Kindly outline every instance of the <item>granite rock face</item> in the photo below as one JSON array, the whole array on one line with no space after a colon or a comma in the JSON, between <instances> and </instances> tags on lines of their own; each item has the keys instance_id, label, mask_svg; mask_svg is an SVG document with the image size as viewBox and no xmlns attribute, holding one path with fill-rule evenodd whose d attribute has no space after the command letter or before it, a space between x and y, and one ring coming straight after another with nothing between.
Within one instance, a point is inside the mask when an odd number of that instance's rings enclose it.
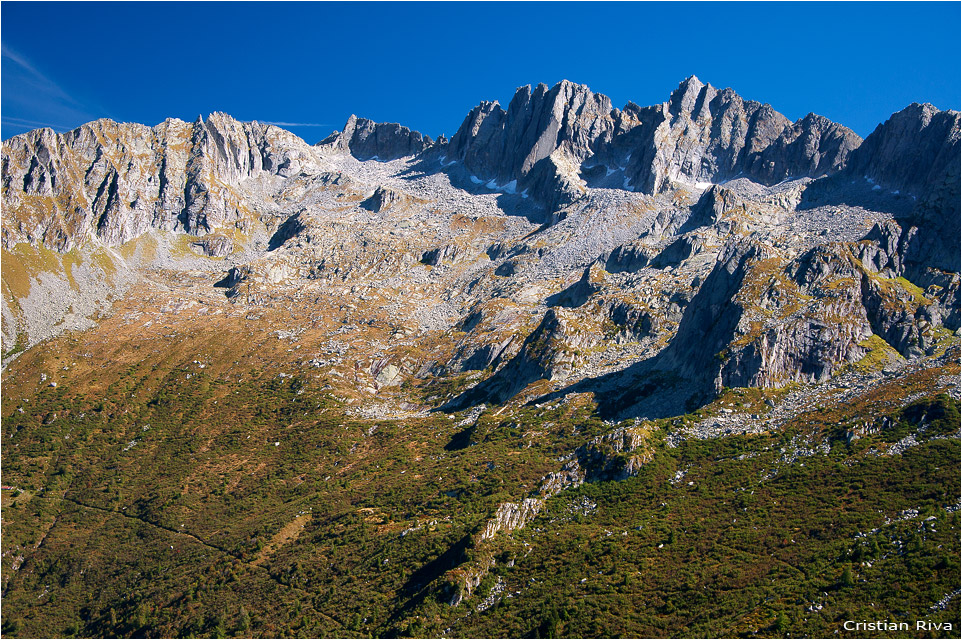
<instances>
[{"instance_id":1,"label":"granite rock face","mask_svg":"<svg viewBox=\"0 0 962 640\"><path fill-rule=\"evenodd\" d=\"M234 247L232 239L228 237L219 235L211 235L191 245L199 252L210 257L225 257L229 255L233 252Z\"/></svg>"},{"instance_id":2,"label":"granite rock face","mask_svg":"<svg viewBox=\"0 0 962 640\"><path fill-rule=\"evenodd\" d=\"M610 139L614 125L610 99L592 92L585 86L563 81L550 89L544 84L537 85L533 91L528 85L517 90L506 111L495 102L483 102L469 113L445 150L447 160L459 160L469 172L485 181L493 180L498 185L519 191L529 190L539 201L556 206L566 203L579 196L583 188L577 173L581 163L592 154L599 145Z\"/></svg>"},{"instance_id":3,"label":"granite rock face","mask_svg":"<svg viewBox=\"0 0 962 640\"><path fill-rule=\"evenodd\" d=\"M2 189L5 210L11 214L3 227L2 245L8 249L18 242L36 243L63 252L92 237L109 246L120 245L152 229L201 234L250 219L252 206L235 188L246 180L262 176L286 177L316 163L312 148L291 133L270 125L239 122L224 114L217 113L191 124L172 119L153 127L98 120L61 135L45 128L17 136L3 142Z\"/></svg>"},{"instance_id":4,"label":"granite rock face","mask_svg":"<svg viewBox=\"0 0 962 640\"><path fill-rule=\"evenodd\" d=\"M378 186L370 197L363 202L362 206L375 213L379 213L396 206L402 206L406 204L411 200L410 196L399 191L381 186Z\"/></svg>"},{"instance_id":5,"label":"granite rock face","mask_svg":"<svg viewBox=\"0 0 962 640\"><path fill-rule=\"evenodd\" d=\"M674 183L713 183L744 175L764 184L773 184L791 177L819 177L843 168L848 155L862 140L853 132L812 113L793 124L769 105L743 99L730 89L719 90L690 76L673 92L668 102L653 110L640 111L654 127L651 137L644 139L643 154L632 153L632 162L627 169L631 183L646 193L660 192Z\"/></svg>"},{"instance_id":6,"label":"granite rock face","mask_svg":"<svg viewBox=\"0 0 962 640\"><path fill-rule=\"evenodd\" d=\"M170 120L154 127L98 121L61 135L41 129L3 143L3 243L28 274L15 300L4 299L4 342L53 333L71 304L50 312L51 300L64 300L71 278L48 279L38 245L63 253L82 247L94 275L105 259L132 278L159 269L218 272L212 283L232 304L256 307L289 289L294 299L337 300L338 330L388 319L392 333L352 378L371 394L414 377L461 375L477 384L435 396L449 408L556 392L565 385L605 395L608 382L659 371L710 393L724 387L823 382L876 348L897 359L927 357L959 324L959 114L916 104L894 115L863 143L849 130L813 113L793 123L772 108L689 78L661 105L615 109L608 98L571 82L520 88L506 109L487 101L472 110L452 140L433 140L407 128L351 117L343 129L313 147L281 129L215 114L192 123ZM650 381L629 389L613 412L653 393ZM150 244L161 258L127 260ZM149 240L114 252L113 248L145 234ZM88 283L71 294L80 299L94 289Z\"/></svg>"},{"instance_id":7,"label":"granite rock face","mask_svg":"<svg viewBox=\"0 0 962 640\"><path fill-rule=\"evenodd\" d=\"M819 177L829 175L844 167L850 154L859 146L861 139L850 130L821 116L811 113L802 119L784 128L778 138L761 152L750 154L745 160L751 164L746 167L745 174L765 184L772 184L786 179L798 177Z\"/></svg>"},{"instance_id":8,"label":"granite rock face","mask_svg":"<svg viewBox=\"0 0 962 640\"><path fill-rule=\"evenodd\" d=\"M902 231L899 254L902 262L899 274L908 274L912 280L928 281L934 276L925 272L930 269L958 272L961 266L957 240L962 232L960 227L962 195L960 191L960 114L956 111L941 111L929 104L915 103L894 114L877 128L851 156L845 177L854 180L864 179L874 184L873 189L891 192L914 199L915 205L910 215L901 221Z\"/></svg>"},{"instance_id":9,"label":"granite rock face","mask_svg":"<svg viewBox=\"0 0 962 640\"><path fill-rule=\"evenodd\" d=\"M862 140L850 130L813 113L793 124L769 106L743 99L730 89L718 90L691 77L684 81L665 104L644 108L630 103L622 110L612 108L610 98L565 80L549 90L545 85L519 88L506 111L496 103L484 102L471 111L445 150L447 160L458 160L475 176L511 190L525 190L550 209L565 205L580 196L588 179L602 166L606 177L619 172L624 183L620 186L651 194L666 190L676 183L695 185L746 176L767 185L793 177L818 177L839 171Z\"/></svg>"},{"instance_id":10,"label":"granite rock face","mask_svg":"<svg viewBox=\"0 0 962 640\"><path fill-rule=\"evenodd\" d=\"M934 340L930 328L941 324L952 325L948 318L957 312L957 282L933 297L921 296L887 275L895 275L887 256L898 256L900 229L876 228L859 243L831 243L818 246L789 261L770 248L748 241L730 245L719 257L718 262L685 311L676 334L665 354L669 368L695 380L701 378L717 390L723 387L779 387L792 382L825 382L842 366L859 360L868 351L862 342L874 334L907 359L926 353Z\"/></svg>"},{"instance_id":11,"label":"granite rock face","mask_svg":"<svg viewBox=\"0 0 962 640\"><path fill-rule=\"evenodd\" d=\"M942 186L944 177L953 170L958 172L960 146L960 113L955 111L941 111L930 104L914 103L890 117L885 123L880 124L851 157L847 173L853 176L868 178L887 189L903 191L919 197Z\"/></svg>"},{"instance_id":12,"label":"granite rock face","mask_svg":"<svg viewBox=\"0 0 962 640\"><path fill-rule=\"evenodd\" d=\"M388 161L403 157L416 155L432 145L434 141L429 137L395 123L377 123L368 119L358 117L352 114L341 131L333 133L317 145L337 151L347 151L360 160L374 159L384 161Z\"/></svg>"}]
</instances>

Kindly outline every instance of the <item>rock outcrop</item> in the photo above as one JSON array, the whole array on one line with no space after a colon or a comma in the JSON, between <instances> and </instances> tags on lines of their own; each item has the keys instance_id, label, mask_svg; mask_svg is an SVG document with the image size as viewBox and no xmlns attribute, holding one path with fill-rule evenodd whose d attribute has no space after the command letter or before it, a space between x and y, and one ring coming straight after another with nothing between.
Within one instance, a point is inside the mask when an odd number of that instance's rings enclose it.
<instances>
[{"instance_id":1,"label":"rock outcrop","mask_svg":"<svg viewBox=\"0 0 962 640\"><path fill-rule=\"evenodd\" d=\"M634 273L649 265L654 256L658 254L658 249L643 242L633 241L616 247L607 258L605 268L610 273Z\"/></svg>"},{"instance_id":2,"label":"rock outcrop","mask_svg":"<svg viewBox=\"0 0 962 640\"><path fill-rule=\"evenodd\" d=\"M684 81L665 104L645 108L629 103L623 110L613 109L609 98L566 80L549 89L544 85L519 88L506 111L495 102L484 102L471 111L445 150L447 160L459 160L471 174L508 190L526 191L550 208L557 208L579 197L586 186L581 174L600 167L623 176L624 187L651 194L667 190L674 182L699 186L744 175L764 184L773 184L792 177L819 177L839 171L862 140L849 129L812 113L793 124L769 106L743 99L730 89L718 90L691 77Z\"/></svg>"},{"instance_id":3,"label":"rock outcrop","mask_svg":"<svg viewBox=\"0 0 962 640\"><path fill-rule=\"evenodd\" d=\"M851 157L847 173L852 176L868 178L883 188L905 192L920 197L942 186L945 176L954 170L958 172L960 144L960 114L956 111L941 111L930 104L913 103L878 126Z\"/></svg>"},{"instance_id":4,"label":"rock outcrop","mask_svg":"<svg viewBox=\"0 0 962 640\"><path fill-rule=\"evenodd\" d=\"M649 445L649 432L644 427L636 425L632 427L620 427L609 433L595 438L576 451L579 466L585 470L585 481L620 480L636 475L642 466L653 460L653 453Z\"/></svg>"},{"instance_id":5,"label":"rock outcrop","mask_svg":"<svg viewBox=\"0 0 962 640\"><path fill-rule=\"evenodd\" d=\"M454 264L463 261L466 257L463 249L457 245L453 244L449 244L438 248L427 251L422 255L421 262L427 265L436 266L446 263Z\"/></svg>"},{"instance_id":6,"label":"rock outcrop","mask_svg":"<svg viewBox=\"0 0 962 640\"><path fill-rule=\"evenodd\" d=\"M597 343L599 331L591 327L584 317L573 311L557 308L548 310L538 327L527 337L517 354L494 375L452 401L452 407L465 406L486 401L501 402L515 395L530 383L539 380L563 377L584 361L584 351Z\"/></svg>"},{"instance_id":7,"label":"rock outcrop","mask_svg":"<svg viewBox=\"0 0 962 640\"><path fill-rule=\"evenodd\" d=\"M884 258L874 263L870 257L897 255L897 245L882 231L876 230L861 244L833 243L815 247L794 260L785 261L770 249L747 241L729 246L688 306L665 357L668 368L691 379L706 381L717 391L723 387L779 387L791 382L824 382L841 367L860 359L868 352L862 343L874 333L906 358L924 354L932 342L931 329L953 314L954 297L944 295L942 303L924 296L910 283L880 275L878 264L889 265Z\"/></svg>"},{"instance_id":8,"label":"rock outcrop","mask_svg":"<svg viewBox=\"0 0 962 640\"><path fill-rule=\"evenodd\" d=\"M224 257L230 255L234 249L234 245L232 239L228 237L220 235L212 235L192 244L196 250L205 255L212 257Z\"/></svg>"},{"instance_id":9,"label":"rock outcrop","mask_svg":"<svg viewBox=\"0 0 962 640\"><path fill-rule=\"evenodd\" d=\"M365 208L375 213L379 213L396 206L403 206L411 201L410 196L393 189L388 188L380 185L369 198L365 200L362 204Z\"/></svg>"},{"instance_id":10,"label":"rock outcrop","mask_svg":"<svg viewBox=\"0 0 962 640\"><path fill-rule=\"evenodd\" d=\"M433 140L429 137L396 123L377 123L365 118L359 118L352 114L341 131L335 132L320 142L316 146L329 148L336 151L347 151L360 160L373 159L383 161L395 160L402 157L413 156L423 151L433 144Z\"/></svg>"},{"instance_id":11,"label":"rock outcrop","mask_svg":"<svg viewBox=\"0 0 962 640\"><path fill-rule=\"evenodd\" d=\"M151 229L203 234L225 226L242 225L252 217L252 204L236 188L247 179L263 176L286 177L317 163L311 147L289 132L271 125L239 122L219 112L190 124L172 119L153 127L99 120L60 135L47 128L16 136L3 143L2 190L5 213L2 241L6 249L21 241L64 252L92 237L109 246L121 245Z\"/></svg>"}]
</instances>

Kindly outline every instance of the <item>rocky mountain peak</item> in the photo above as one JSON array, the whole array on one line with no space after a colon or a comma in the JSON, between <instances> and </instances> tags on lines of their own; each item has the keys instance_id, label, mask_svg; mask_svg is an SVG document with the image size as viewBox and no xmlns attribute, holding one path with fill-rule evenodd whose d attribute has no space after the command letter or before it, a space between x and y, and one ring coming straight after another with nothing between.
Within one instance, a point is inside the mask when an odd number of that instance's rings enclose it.
<instances>
[{"instance_id":1,"label":"rocky mountain peak","mask_svg":"<svg viewBox=\"0 0 962 640\"><path fill-rule=\"evenodd\" d=\"M316 145L320 147L327 147L336 151L347 151L361 160L375 159L383 161L388 161L418 154L433 145L433 140L429 137L396 123L378 123L352 114L348 119L343 129L335 132Z\"/></svg>"},{"instance_id":2,"label":"rocky mountain peak","mask_svg":"<svg viewBox=\"0 0 962 640\"><path fill-rule=\"evenodd\" d=\"M951 110L941 111L930 104L913 103L895 114L878 126L852 154L844 179L871 186L873 191L910 199L915 204L905 222L904 242L907 246L905 253L905 268L918 279L928 278L925 265L944 271L958 271L960 264L958 241L962 216L960 186L960 112Z\"/></svg>"},{"instance_id":3,"label":"rocky mountain peak","mask_svg":"<svg viewBox=\"0 0 962 640\"><path fill-rule=\"evenodd\" d=\"M856 177L868 179L887 189L904 191L918 195L938 182L948 169L949 165L958 162L960 131L960 114L956 110L941 111L930 104L914 103L893 114L886 122L879 125L852 156L850 166L850 173Z\"/></svg>"},{"instance_id":4,"label":"rocky mountain peak","mask_svg":"<svg viewBox=\"0 0 962 640\"><path fill-rule=\"evenodd\" d=\"M566 80L549 89L546 85L519 87L506 112L495 103L483 103L470 112L448 148L448 158L461 161L471 174L499 185L515 184L551 210L580 197L593 174L585 175L585 170L605 166L605 176L614 187L612 173L620 174L617 186L652 194L664 191L679 183L694 186L745 176L769 185L793 177L828 175L845 167L848 155L862 140L847 128L813 114L794 124L767 104L744 100L731 89L719 90L692 75L683 81L664 104L643 108L629 102L623 110L613 109L608 97Z\"/></svg>"},{"instance_id":5,"label":"rocky mountain peak","mask_svg":"<svg viewBox=\"0 0 962 640\"><path fill-rule=\"evenodd\" d=\"M503 186L512 185L508 190L529 191L536 201L550 208L569 202L583 192L583 185L577 175L577 168L594 153L598 141L610 140L613 124L610 98L594 93L586 86L564 80L549 88L543 84L519 87L505 112L497 103L482 103L469 114L448 146L447 158L461 162L471 175Z\"/></svg>"},{"instance_id":6,"label":"rocky mountain peak","mask_svg":"<svg viewBox=\"0 0 962 640\"><path fill-rule=\"evenodd\" d=\"M692 75L681 82L676 90L672 92L667 103L669 113L676 116L683 112L690 115L701 115L709 102L717 95L717 90L709 84L702 83L696 76Z\"/></svg>"}]
</instances>

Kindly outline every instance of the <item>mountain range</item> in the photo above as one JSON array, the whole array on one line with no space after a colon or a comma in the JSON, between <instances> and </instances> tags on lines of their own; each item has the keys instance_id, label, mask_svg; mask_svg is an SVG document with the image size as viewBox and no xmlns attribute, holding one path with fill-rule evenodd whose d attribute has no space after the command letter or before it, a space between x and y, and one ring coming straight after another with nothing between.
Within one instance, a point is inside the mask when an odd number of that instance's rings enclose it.
<instances>
[{"instance_id":1,"label":"mountain range","mask_svg":"<svg viewBox=\"0 0 962 640\"><path fill-rule=\"evenodd\" d=\"M792 122L772 108L691 76L660 105L613 107L609 98L569 81L519 88L507 107L481 101L449 140L352 115L341 129L312 146L281 128L216 113L191 123L170 119L153 127L99 120L62 134L42 128L2 142L4 438L4 617L5 633L91 635L521 636L526 635L824 635L855 614L940 618L958 626L958 550L957 455L959 432L960 113L911 103L866 137L814 113ZM870 586L885 570L904 584L884 598ZM869 547L899 526L897 553ZM137 595L89 586L112 575ZM795 573L752 573L775 557ZM227 621L231 584L245 594ZM764 558L746 541L760 528ZM714 598L727 608L698 622ZM803 504L789 517L777 501Z\"/></svg>"}]
</instances>

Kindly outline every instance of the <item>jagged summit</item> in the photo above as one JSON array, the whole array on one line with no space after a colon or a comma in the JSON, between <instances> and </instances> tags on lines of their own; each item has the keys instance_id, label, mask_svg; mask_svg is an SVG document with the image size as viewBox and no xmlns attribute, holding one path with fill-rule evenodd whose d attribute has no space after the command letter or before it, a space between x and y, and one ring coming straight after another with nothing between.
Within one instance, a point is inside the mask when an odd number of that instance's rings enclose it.
<instances>
[{"instance_id":1,"label":"jagged summit","mask_svg":"<svg viewBox=\"0 0 962 640\"><path fill-rule=\"evenodd\" d=\"M769 105L743 100L731 89L718 90L692 76L681 83L664 104L645 108L629 103L621 110L613 109L609 97L591 92L587 86L562 81L550 89L543 85L519 88L506 112L496 103L484 102L470 112L449 146L448 156L461 160L474 175L503 185L515 181L551 208L574 200L584 192L585 183L580 174L584 168L604 165L623 174L623 187L646 193L658 193L674 183L693 184L717 182L743 175L768 185L793 177L816 177L840 170L861 139L849 129L821 118L805 118L793 124Z\"/></svg>"},{"instance_id":2,"label":"jagged summit","mask_svg":"<svg viewBox=\"0 0 962 640\"><path fill-rule=\"evenodd\" d=\"M4 206L3 247L10 248L19 241L42 245L65 252L90 237L109 245L120 245L152 229L198 233L237 223L251 215L232 186L248 178L269 175L284 177L318 161L310 146L292 133L272 125L239 122L227 114L216 113L190 124L171 118L152 128L139 124L121 124L103 118L62 134L40 129L4 141L2 183Z\"/></svg>"},{"instance_id":3,"label":"jagged summit","mask_svg":"<svg viewBox=\"0 0 962 640\"><path fill-rule=\"evenodd\" d=\"M960 190L960 112L952 110L942 111L930 104L914 103L894 114L876 128L853 154L843 178L859 183L864 180L872 184L873 190L895 193L911 198L915 204L904 224L905 228L900 242L907 246L907 261L911 270L920 277L928 266L952 272L959 272L960 254L958 242L962 217L962 194Z\"/></svg>"},{"instance_id":4,"label":"jagged summit","mask_svg":"<svg viewBox=\"0 0 962 640\"><path fill-rule=\"evenodd\" d=\"M578 165L592 154L599 140L611 139L611 101L605 96L591 92L588 87L565 80L550 88L543 84L522 87L517 90L506 111L495 102L484 102L470 112L445 150L448 159L461 161L468 171L485 181L492 180L501 185L515 183L518 190L528 190L540 202L552 207L569 202L583 192L583 186L577 175Z\"/></svg>"},{"instance_id":5,"label":"jagged summit","mask_svg":"<svg viewBox=\"0 0 962 640\"><path fill-rule=\"evenodd\" d=\"M700 112L705 105L705 96L710 94L713 98L717 90L709 84L702 83L696 76L691 75L680 83L678 87L671 93L668 102L670 112L675 115L683 111L690 113ZM701 105L696 106L696 101Z\"/></svg>"},{"instance_id":6,"label":"jagged summit","mask_svg":"<svg viewBox=\"0 0 962 640\"><path fill-rule=\"evenodd\" d=\"M375 159L386 161L418 154L432 145L434 141L429 137L396 123L378 123L365 118L359 118L352 113L341 131L336 131L316 145L330 148L337 151L347 151L362 160Z\"/></svg>"},{"instance_id":7,"label":"jagged summit","mask_svg":"<svg viewBox=\"0 0 962 640\"><path fill-rule=\"evenodd\" d=\"M318 144L363 159L391 160L435 148L448 162L457 161L480 181L527 192L547 209L556 209L582 196L588 183L581 172L601 164L622 174L622 187L649 194L663 191L675 183L690 184L714 183L743 175L767 185L796 177L820 177L844 168L848 155L862 140L848 128L812 114L793 123L766 104L743 99L731 89L718 89L692 75L680 83L664 104L644 108L630 102L622 109L613 108L609 97L565 79L550 87L545 84L519 86L506 109L496 101L483 101L469 112L450 142L434 141L397 124L380 124L352 116L343 128Z\"/></svg>"},{"instance_id":8,"label":"jagged summit","mask_svg":"<svg viewBox=\"0 0 962 640\"><path fill-rule=\"evenodd\" d=\"M116 246L152 228L202 233L250 217L234 186L240 181L271 175L283 178L323 163L324 153L349 153L359 159L388 161L431 153L441 159L437 171L456 163L470 178L498 190L521 195L551 213L585 196L592 187L616 188L650 195L665 192L677 185L700 188L743 176L764 186L795 178L815 178L837 174L853 160L851 172L916 196L939 185L939 177L952 167L953 151L935 152L958 128L958 113L940 112L930 105L911 105L878 128L867 145L848 128L812 113L793 123L766 104L743 99L731 89L720 90L689 75L662 104L644 107L630 103L614 109L609 98L573 81L519 87L506 109L486 100L470 111L451 140L431 138L397 123L379 123L352 115L342 128L312 148L292 134L271 124L242 123L219 111L189 124L172 118L154 127L98 120L61 135L47 129L21 134L4 143L3 189L8 212L18 212L3 226L3 246L23 241L66 250L90 236ZM927 159L920 162L902 163L911 153ZM83 181L59 177L84 175Z\"/></svg>"},{"instance_id":9,"label":"jagged summit","mask_svg":"<svg viewBox=\"0 0 962 640\"><path fill-rule=\"evenodd\" d=\"M957 164L959 153L959 129L960 115L958 111L941 111L930 104L912 103L877 126L864 143L852 156L850 172L856 175L869 178L887 188L904 190L917 195L937 184L952 165Z\"/></svg>"}]
</instances>

